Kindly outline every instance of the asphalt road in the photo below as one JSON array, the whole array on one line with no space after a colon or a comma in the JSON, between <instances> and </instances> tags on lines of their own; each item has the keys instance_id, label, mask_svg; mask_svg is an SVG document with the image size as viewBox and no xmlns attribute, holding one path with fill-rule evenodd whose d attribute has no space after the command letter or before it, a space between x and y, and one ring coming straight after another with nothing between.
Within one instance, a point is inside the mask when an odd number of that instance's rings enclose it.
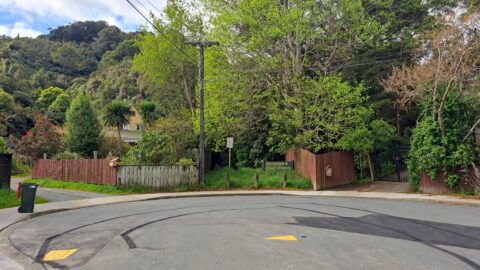
<instances>
[{"instance_id":1,"label":"asphalt road","mask_svg":"<svg viewBox=\"0 0 480 270\"><path fill-rule=\"evenodd\" d=\"M16 225L0 234L2 244L7 242L22 254L14 258L28 269L61 268L70 269L259 269L480 269L480 208L464 206L404 201L343 198L279 196L237 196L233 197L210 197L158 200L102 206L57 213L38 217ZM265 238L281 236L292 241L265 240ZM52 257L58 250L60 255L70 255L64 259Z\"/></svg>"}]
</instances>

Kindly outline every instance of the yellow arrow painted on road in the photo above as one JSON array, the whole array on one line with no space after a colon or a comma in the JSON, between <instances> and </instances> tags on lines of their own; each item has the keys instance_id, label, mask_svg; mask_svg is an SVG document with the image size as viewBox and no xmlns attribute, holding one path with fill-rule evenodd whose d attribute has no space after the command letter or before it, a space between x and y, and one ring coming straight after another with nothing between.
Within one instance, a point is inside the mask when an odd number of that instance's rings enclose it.
<instances>
[{"instance_id":1,"label":"yellow arrow painted on road","mask_svg":"<svg viewBox=\"0 0 480 270\"><path fill-rule=\"evenodd\" d=\"M44 256L43 261L52 261L63 260L67 258L78 250L79 249L69 249L65 250L54 250L50 251Z\"/></svg>"},{"instance_id":2,"label":"yellow arrow painted on road","mask_svg":"<svg viewBox=\"0 0 480 270\"><path fill-rule=\"evenodd\" d=\"M287 235L283 236L274 236L266 238L263 239L267 240L271 240L284 241L297 241L297 238L293 235Z\"/></svg>"}]
</instances>

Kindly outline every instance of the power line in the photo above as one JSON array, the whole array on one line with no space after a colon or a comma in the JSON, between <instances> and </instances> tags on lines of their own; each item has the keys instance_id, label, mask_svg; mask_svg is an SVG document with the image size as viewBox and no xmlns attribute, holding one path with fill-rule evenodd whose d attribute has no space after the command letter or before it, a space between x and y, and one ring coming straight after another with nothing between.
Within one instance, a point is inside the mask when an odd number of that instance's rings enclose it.
<instances>
[{"instance_id":1,"label":"power line","mask_svg":"<svg viewBox=\"0 0 480 270\"><path fill-rule=\"evenodd\" d=\"M140 14L156 31L166 39L178 50L183 54L189 58L191 57L176 44L161 30L151 21L150 20L142 11L129 0L126 0L128 4L134 8L136 12ZM189 62L193 64L194 64L194 62L188 61ZM139 1L137 0L136 0L137 2Z\"/></svg>"},{"instance_id":2,"label":"power line","mask_svg":"<svg viewBox=\"0 0 480 270\"><path fill-rule=\"evenodd\" d=\"M162 14L162 12L158 9L157 8L150 0L145 0L160 14Z\"/></svg>"}]
</instances>

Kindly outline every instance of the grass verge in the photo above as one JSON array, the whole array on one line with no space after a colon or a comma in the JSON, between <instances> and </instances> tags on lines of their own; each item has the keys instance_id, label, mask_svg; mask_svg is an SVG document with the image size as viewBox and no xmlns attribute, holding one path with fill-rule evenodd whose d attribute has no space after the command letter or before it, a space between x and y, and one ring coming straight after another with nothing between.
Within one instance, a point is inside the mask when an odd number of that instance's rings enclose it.
<instances>
[{"instance_id":1,"label":"grass verge","mask_svg":"<svg viewBox=\"0 0 480 270\"><path fill-rule=\"evenodd\" d=\"M16 192L13 191L9 189L4 188L0 188L0 209L15 207L20 205L20 201L16 199ZM40 197L36 197L35 204L45 203L49 201L45 199Z\"/></svg>"},{"instance_id":2,"label":"grass verge","mask_svg":"<svg viewBox=\"0 0 480 270\"><path fill-rule=\"evenodd\" d=\"M148 193L156 192L157 191L153 188L141 186L121 187L110 185L104 185L90 184L78 182L69 182L57 180L49 179L30 179L24 182L39 184L42 187L72 190L88 192L92 192L99 193L115 195L129 194Z\"/></svg>"},{"instance_id":3,"label":"grass verge","mask_svg":"<svg viewBox=\"0 0 480 270\"><path fill-rule=\"evenodd\" d=\"M175 187L158 189L150 187L140 186L119 187L110 185L104 185L90 184L78 182L68 182L50 179L30 179L25 182L36 183L42 187L63 189L117 195L163 192L183 192L190 191L213 190L240 189L255 189L254 179L255 173L259 173L259 188L264 189L282 189L283 174L287 173L287 189L300 190L310 190L312 187L310 180L299 176L293 170L281 169L264 171L260 169L246 168L235 169L224 168L217 170L206 173L205 186L201 187L197 185L182 185ZM228 172L230 178L228 188L225 182L225 176Z\"/></svg>"},{"instance_id":4,"label":"grass verge","mask_svg":"<svg viewBox=\"0 0 480 270\"><path fill-rule=\"evenodd\" d=\"M282 185L284 174L287 173L287 189L304 190L308 190L312 189L311 181L298 175L294 170L284 169L278 169L266 170L251 168L241 168L237 169L223 168L207 173L205 177L205 188L209 190L225 189L229 188L236 189L254 189L254 177L257 172L259 175L259 188L264 189L282 189ZM226 186L225 179L225 175L228 173L230 179L229 182L229 187Z\"/></svg>"}]
</instances>

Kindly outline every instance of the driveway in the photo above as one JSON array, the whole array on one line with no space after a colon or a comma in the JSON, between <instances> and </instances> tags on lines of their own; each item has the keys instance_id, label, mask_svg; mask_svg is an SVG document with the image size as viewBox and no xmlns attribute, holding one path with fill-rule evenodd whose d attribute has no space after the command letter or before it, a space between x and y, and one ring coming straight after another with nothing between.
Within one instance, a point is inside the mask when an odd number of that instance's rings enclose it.
<instances>
[{"instance_id":1,"label":"driveway","mask_svg":"<svg viewBox=\"0 0 480 270\"><path fill-rule=\"evenodd\" d=\"M306 196L224 196L144 201L92 207L45 215L15 225L0 233L0 249L16 254L14 258L27 269L133 269L403 269L480 269L480 208L476 207L420 202L334 197Z\"/></svg>"}]
</instances>

